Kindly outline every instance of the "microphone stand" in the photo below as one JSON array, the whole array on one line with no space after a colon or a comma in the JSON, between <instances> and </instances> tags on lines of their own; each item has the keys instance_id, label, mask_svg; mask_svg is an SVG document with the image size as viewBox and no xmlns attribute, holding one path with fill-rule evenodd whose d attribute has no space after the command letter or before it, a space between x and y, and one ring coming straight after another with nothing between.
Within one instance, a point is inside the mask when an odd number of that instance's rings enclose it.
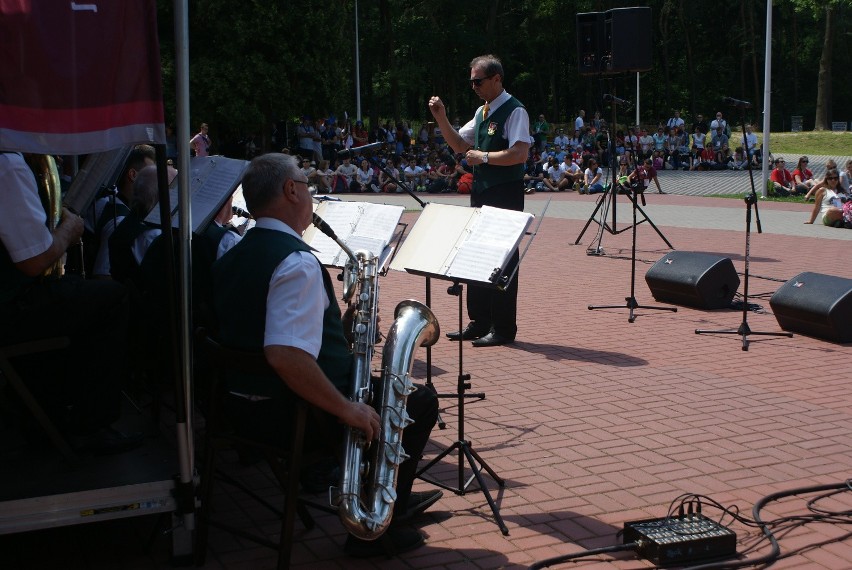
<instances>
[{"instance_id":1,"label":"microphone stand","mask_svg":"<svg viewBox=\"0 0 852 570\"><path fill-rule=\"evenodd\" d=\"M694 334L736 334L742 336L742 351L748 351L749 342L748 335L771 336L784 336L790 338L794 334L786 332L757 332L750 329L747 321L748 311L748 297L750 258L750 244L752 211L753 207L756 220L757 233L762 233L762 229L758 209L758 200L756 192L753 171L750 158L748 156L748 145L745 127L746 119L744 102L738 102L742 115L743 150L748 160L748 169L751 186L751 193L746 195L744 199L746 206L746 231L745 235L744 280L742 321L737 330L718 330L696 329Z\"/></svg>"},{"instance_id":2,"label":"microphone stand","mask_svg":"<svg viewBox=\"0 0 852 570\"><path fill-rule=\"evenodd\" d=\"M637 231L637 211L641 209L637 202L639 194L631 189L627 194L632 204L632 243L630 296L625 298L626 305L588 305L589 310L616 308L625 308L629 310L628 322L632 323L636 320L635 309L658 310L676 312L678 308L672 307L650 306L639 305L635 297L636 255ZM617 195L618 177L616 165L615 139L609 138L610 165L612 177L611 189L614 209L615 197ZM613 127L616 123L616 111L617 99L611 95ZM603 225L599 234L599 239L603 234ZM671 247L668 241L660 234L664 241ZM646 220L653 225L646 215Z\"/></svg>"}]
</instances>

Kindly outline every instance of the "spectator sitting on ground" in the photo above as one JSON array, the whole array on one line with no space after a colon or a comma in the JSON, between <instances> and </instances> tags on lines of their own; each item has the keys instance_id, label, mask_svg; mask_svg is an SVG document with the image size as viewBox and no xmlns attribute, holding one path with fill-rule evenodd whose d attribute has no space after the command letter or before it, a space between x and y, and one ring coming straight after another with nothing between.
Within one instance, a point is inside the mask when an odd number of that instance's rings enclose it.
<instances>
[{"instance_id":1,"label":"spectator sitting on ground","mask_svg":"<svg viewBox=\"0 0 852 570\"><path fill-rule=\"evenodd\" d=\"M577 146L582 144L580 133L580 131L574 131L573 135L570 137L567 145L563 145L572 149Z\"/></svg>"},{"instance_id":2,"label":"spectator sitting on ground","mask_svg":"<svg viewBox=\"0 0 852 570\"><path fill-rule=\"evenodd\" d=\"M546 175L544 179L546 191L550 191L555 192L559 191L558 184L561 178L561 173L558 162L555 157L550 157L545 171Z\"/></svg>"},{"instance_id":3,"label":"spectator sitting on ground","mask_svg":"<svg viewBox=\"0 0 852 570\"><path fill-rule=\"evenodd\" d=\"M629 151L630 152L635 155L639 148L639 139L634 128L635 127L629 127L627 133L624 138L624 145L625 153Z\"/></svg>"},{"instance_id":4,"label":"spectator sitting on ground","mask_svg":"<svg viewBox=\"0 0 852 570\"><path fill-rule=\"evenodd\" d=\"M663 162L665 162L667 158L669 149L668 148L668 136L664 133L664 129L661 125L652 137L653 139L653 149L656 156L657 152L662 158ZM664 168L661 164L660 169Z\"/></svg>"},{"instance_id":5,"label":"spectator sitting on ground","mask_svg":"<svg viewBox=\"0 0 852 570\"><path fill-rule=\"evenodd\" d=\"M659 194L666 194L662 190L658 180L656 169L653 167L651 159L645 159L643 164L637 167L635 171L630 174L629 178L630 182L634 182L641 181L643 192L649 187L651 180L655 183Z\"/></svg>"},{"instance_id":6,"label":"spectator sitting on ground","mask_svg":"<svg viewBox=\"0 0 852 570\"><path fill-rule=\"evenodd\" d=\"M387 192L402 192L402 190L393 179L399 180L400 175L399 166L400 158L397 156L393 156L388 162L385 168L389 171L390 175L386 174L383 170L379 173L379 184L382 191Z\"/></svg>"},{"instance_id":7,"label":"spectator sitting on ground","mask_svg":"<svg viewBox=\"0 0 852 570\"><path fill-rule=\"evenodd\" d=\"M636 166L636 160L635 156L633 152L629 150L625 150L624 155L620 159L620 164L627 164L627 175L634 170Z\"/></svg>"},{"instance_id":8,"label":"spectator sitting on ground","mask_svg":"<svg viewBox=\"0 0 852 570\"><path fill-rule=\"evenodd\" d=\"M772 186L773 194L779 196L788 196L795 193L795 186L792 175L785 167L786 161L782 156L775 159L775 167L770 174L770 179Z\"/></svg>"},{"instance_id":9,"label":"spectator sitting on ground","mask_svg":"<svg viewBox=\"0 0 852 570\"><path fill-rule=\"evenodd\" d=\"M304 175L308 181L309 185L317 185L317 171L310 159L303 158L301 167L301 171Z\"/></svg>"},{"instance_id":10,"label":"spectator sitting on ground","mask_svg":"<svg viewBox=\"0 0 852 570\"><path fill-rule=\"evenodd\" d=\"M655 150L653 154L652 161L652 165L654 169L658 171L663 169L664 171L665 163L662 151Z\"/></svg>"},{"instance_id":11,"label":"spectator sitting on ground","mask_svg":"<svg viewBox=\"0 0 852 570\"><path fill-rule=\"evenodd\" d=\"M696 170L704 171L717 169L716 155L711 146L706 146L700 153L699 161Z\"/></svg>"},{"instance_id":12,"label":"spectator sitting on ground","mask_svg":"<svg viewBox=\"0 0 852 570\"><path fill-rule=\"evenodd\" d=\"M586 127L582 139L582 144L584 151L595 152L596 148L596 138L595 133L591 127Z\"/></svg>"},{"instance_id":13,"label":"spectator sitting on ground","mask_svg":"<svg viewBox=\"0 0 852 570\"><path fill-rule=\"evenodd\" d=\"M683 128L685 124L683 119L681 118L679 110L675 110L673 117L669 118L666 124L670 131L670 132L677 128Z\"/></svg>"},{"instance_id":14,"label":"spectator sitting on ground","mask_svg":"<svg viewBox=\"0 0 852 570\"><path fill-rule=\"evenodd\" d=\"M557 186L560 191L571 191L579 188L579 184L583 177L583 173L579 166L573 161L570 154L566 154L559 166L561 177L558 182Z\"/></svg>"},{"instance_id":15,"label":"spectator sitting on ground","mask_svg":"<svg viewBox=\"0 0 852 570\"><path fill-rule=\"evenodd\" d=\"M557 132L557 135L554 140L554 145L564 148L570 148L570 140L568 136L564 134L564 130L560 128ZM541 147L543 145L536 144L537 147Z\"/></svg>"},{"instance_id":16,"label":"spectator sitting on ground","mask_svg":"<svg viewBox=\"0 0 852 570\"><path fill-rule=\"evenodd\" d=\"M744 138L747 152L747 156L751 159L758 151L758 140L757 135L753 132L753 128L751 124L746 124L746 133Z\"/></svg>"},{"instance_id":17,"label":"spectator sitting on ground","mask_svg":"<svg viewBox=\"0 0 852 570\"><path fill-rule=\"evenodd\" d=\"M355 176L358 168L351 163L351 157L346 156L337 168L335 172L337 176L334 185L334 193L357 192L360 187L355 180Z\"/></svg>"},{"instance_id":18,"label":"spectator sitting on ground","mask_svg":"<svg viewBox=\"0 0 852 570\"><path fill-rule=\"evenodd\" d=\"M837 163L832 159L828 159L826 163L825 168L826 172L832 169L838 169ZM803 199L807 201L813 198L814 189L816 185L812 186L805 195ZM839 192L843 193L847 193L843 188L842 184L843 180L843 173L841 173L840 178L840 182L841 184ZM822 180L815 182L818 183L824 181L824 177Z\"/></svg>"},{"instance_id":19,"label":"spectator sitting on ground","mask_svg":"<svg viewBox=\"0 0 852 570\"><path fill-rule=\"evenodd\" d=\"M724 127L720 126L717 126L714 131L710 144L716 156L715 160L717 164L725 164L725 158L723 155L723 148L728 145L728 138L724 131Z\"/></svg>"},{"instance_id":20,"label":"spectator sitting on ground","mask_svg":"<svg viewBox=\"0 0 852 570\"><path fill-rule=\"evenodd\" d=\"M651 157L654 145L654 140L652 136L647 133L649 132L642 130L638 140L640 148L638 158L643 160Z\"/></svg>"},{"instance_id":21,"label":"spectator sitting on ground","mask_svg":"<svg viewBox=\"0 0 852 570\"><path fill-rule=\"evenodd\" d=\"M329 194L333 192L333 187L334 171L329 168L329 160L321 160L319 166L316 172L318 187L318 191L323 194Z\"/></svg>"},{"instance_id":22,"label":"spectator sitting on ground","mask_svg":"<svg viewBox=\"0 0 852 570\"><path fill-rule=\"evenodd\" d=\"M839 172L835 169L831 169L826 172L826 178L814 187L815 202L809 220L804 222L807 224L813 224L818 217L824 225L829 226L841 227L843 222L843 216L842 203L838 193L839 189Z\"/></svg>"},{"instance_id":23,"label":"spectator sitting on ground","mask_svg":"<svg viewBox=\"0 0 852 570\"><path fill-rule=\"evenodd\" d=\"M848 195L852 193L852 159L846 161L844 170L840 174L840 187L842 191Z\"/></svg>"},{"instance_id":24,"label":"spectator sitting on ground","mask_svg":"<svg viewBox=\"0 0 852 570\"><path fill-rule=\"evenodd\" d=\"M536 190L544 190L544 172L540 164L536 162L531 155L527 160L524 167L524 178L525 194L532 194L536 192Z\"/></svg>"},{"instance_id":25,"label":"spectator sitting on ground","mask_svg":"<svg viewBox=\"0 0 852 570\"><path fill-rule=\"evenodd\" d=\"M603 171L598 165L597 161L592 157L588 162L588 166L584 173L583 185L579 192L582 194L591 194L605 191L602 177L603 175Z\"/></svg>"},{"instance_id":26,"label":"spectator sitting on ground","mask_svg":"<svg viewBox=\"0 0 852 570\"><path fill-rule=\"evenodd\" d=\"M710 129L712 132L716 132L718 127L722 127L723 132L728 136L729 130L729 126L727 122L723 117L722 112L716 112L716 118L710 123Z\"/></svg>"},{"instance_id":27,"label":"spectator sitting on ground","mask_svg":"<svg viewBox=\"0 0 852 570\"><path fill-rule=\"evenodd\" d=\"M407 182L412 186L415 191L425 191L426 174L423 168L421 167L412 159L404 169L403 172Z\"/></svg>"},{"instance_id":28,"label":"spectator sitting on ground","mask_svg":"<svg viewBox=\"0 0 852 570\"><path fill-rule=\"evenodd\" d=\"M376 184L377 180L374 176L374 174L369 162L367 159L362 159L360 166L356 173L355 179L358 185L358 189L352 191L361 192L379 192L379 186Z\"/></svg>"},{"instance_id":29,"label":"spectator sitting on ground","mask_svg":"<svg viewBox=\"0 0 852 570\"><path fill-rule=\"evenodd\" d=\"M702 114L697 114L696 119L692 126L691 131L694 132L698 128L702 134L706 135L709 130L709 127L707 123L704 119Z\"/></svg>"},{"instance_id":30,"label":"spectator sitting on ground","mask_svg":"<svg viewBox=\"0 0 852 570\"><path fill-rule=\"evenodd\" d=\"M615 137L615 148L616 156L619 157L623 156L625 149L625 136L623 130L617 130Z\"/></svg>"},{"instance_id":31,"label":"spectator sitting on ground","mask_svg":"<svg viewBox=\"0 0 852 570\"><path fill-rule=\"evenodd\" d=\"M745 154L743 147L741 145L735 149L732 162L728 163L728 167L733 170L743 170L748 167L749 162Z\"/></svg>"},{"instance_id":32,"label":"spectator sitting on ground","mask_svg":"<svg viewBox=\"0 0 852 570\"><path fill-rule=\"evenodd\" d=\"M804 194L808 195L809 192L817 183L813 176L812 171L808 168L809 160L807 156L801 156L798 161L795 169L792 173L797 194Z\"/></svg>"}]
</instances>

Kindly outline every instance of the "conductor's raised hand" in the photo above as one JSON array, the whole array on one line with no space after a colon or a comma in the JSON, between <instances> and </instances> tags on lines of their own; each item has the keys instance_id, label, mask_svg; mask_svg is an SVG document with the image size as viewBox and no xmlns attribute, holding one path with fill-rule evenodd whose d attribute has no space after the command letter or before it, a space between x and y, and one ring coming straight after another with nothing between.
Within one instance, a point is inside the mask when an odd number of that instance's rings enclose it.
<instances>
[{"instance_id":1,"label":"conductor's raised hand","mask_svg":"<svg viewBox=\"0 0 852 570\"><path fill-rule=\"evenodd\" d=\"M444 104L440 98L436 96L430 98L428 105L430 110L430 111L435 119L439 120L442 118L446 118L446 109Z\"/></svg>"},{"instance_id":2,"label":"conductor's raised hand","mask_svg":"<svg viewBox=\"0 0 852 570\"><path fill-rule=\"evenodd\" d=\"M370 405L358 402L352 402L345 409L339 419L346 425L364 432L367 441L371 441L379 436L380 432L380 416Z\"/></svg>"}]
</instances>

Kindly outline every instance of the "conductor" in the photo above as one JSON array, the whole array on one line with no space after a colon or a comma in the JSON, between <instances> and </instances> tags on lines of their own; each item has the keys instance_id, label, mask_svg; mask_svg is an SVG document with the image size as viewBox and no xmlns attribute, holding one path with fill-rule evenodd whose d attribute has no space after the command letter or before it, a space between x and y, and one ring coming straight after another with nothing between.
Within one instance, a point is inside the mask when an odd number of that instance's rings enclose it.
<instances>
[{"instance_id":1,"label":"conductor","mask_svg":"<svg viewBox=\"0 0 852 570\"><path fill-rule=\"evenodd\" d=\"M474 178L471 196L471 207L489 206L519 211L524 209L524 166L530 146L528 113L521 102L503 88L504 71L500 60L493 55L483 55L473 59L470 64L470 86L485 103L476 110L474 117L457 131L450 124L444 104L439 97L433 96L429 101L429 108L448 144L457 153L464 153L468 164L472 166ZM468 291L467 309L470 322L464 329L447 335L452 340L473 340L474 347L495 346L514 342L517 330L517 307L518 281L517 276L504 291L471 284ZM507 271L511 272L520 259L517 250L510 261Z\"/></svg>"}]
</instances>

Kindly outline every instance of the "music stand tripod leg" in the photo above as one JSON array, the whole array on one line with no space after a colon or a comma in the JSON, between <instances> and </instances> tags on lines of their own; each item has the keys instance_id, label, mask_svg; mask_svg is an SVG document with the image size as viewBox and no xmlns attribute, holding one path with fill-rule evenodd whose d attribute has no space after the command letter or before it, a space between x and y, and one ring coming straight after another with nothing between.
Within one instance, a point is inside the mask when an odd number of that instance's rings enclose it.
<instances>
[{"instance_id":1,"label":"music stand tripod leg","mask_svg":"<svg viewBox=\"0 0 852 570\"><path fill-rule=\"evenodd\" d=\"M497 524L502 534L508 536L509 532L499 512L499 507L493 499L480 470L484 469L502 489L506 482L474 451L469 441L465 439L464 426L464 413L466 392L470 387L470 374L463 374L463 349L464 341L459 339L459 373L457 377L457 394L459 414L458 419L458 433L457 440L416 472L416 476L432 484L460 495L464 495L471 482L475 478L491 509ZM455 450L459 450L458 463L458 487L453 487L423 475L427 471ZM459 331L463 331L463 286L458 281L448 288L448 294L459 296L458 307L458 317ZM473 477L465 483L465 460L473 473Z\"/></svg>"}]
</instances>

